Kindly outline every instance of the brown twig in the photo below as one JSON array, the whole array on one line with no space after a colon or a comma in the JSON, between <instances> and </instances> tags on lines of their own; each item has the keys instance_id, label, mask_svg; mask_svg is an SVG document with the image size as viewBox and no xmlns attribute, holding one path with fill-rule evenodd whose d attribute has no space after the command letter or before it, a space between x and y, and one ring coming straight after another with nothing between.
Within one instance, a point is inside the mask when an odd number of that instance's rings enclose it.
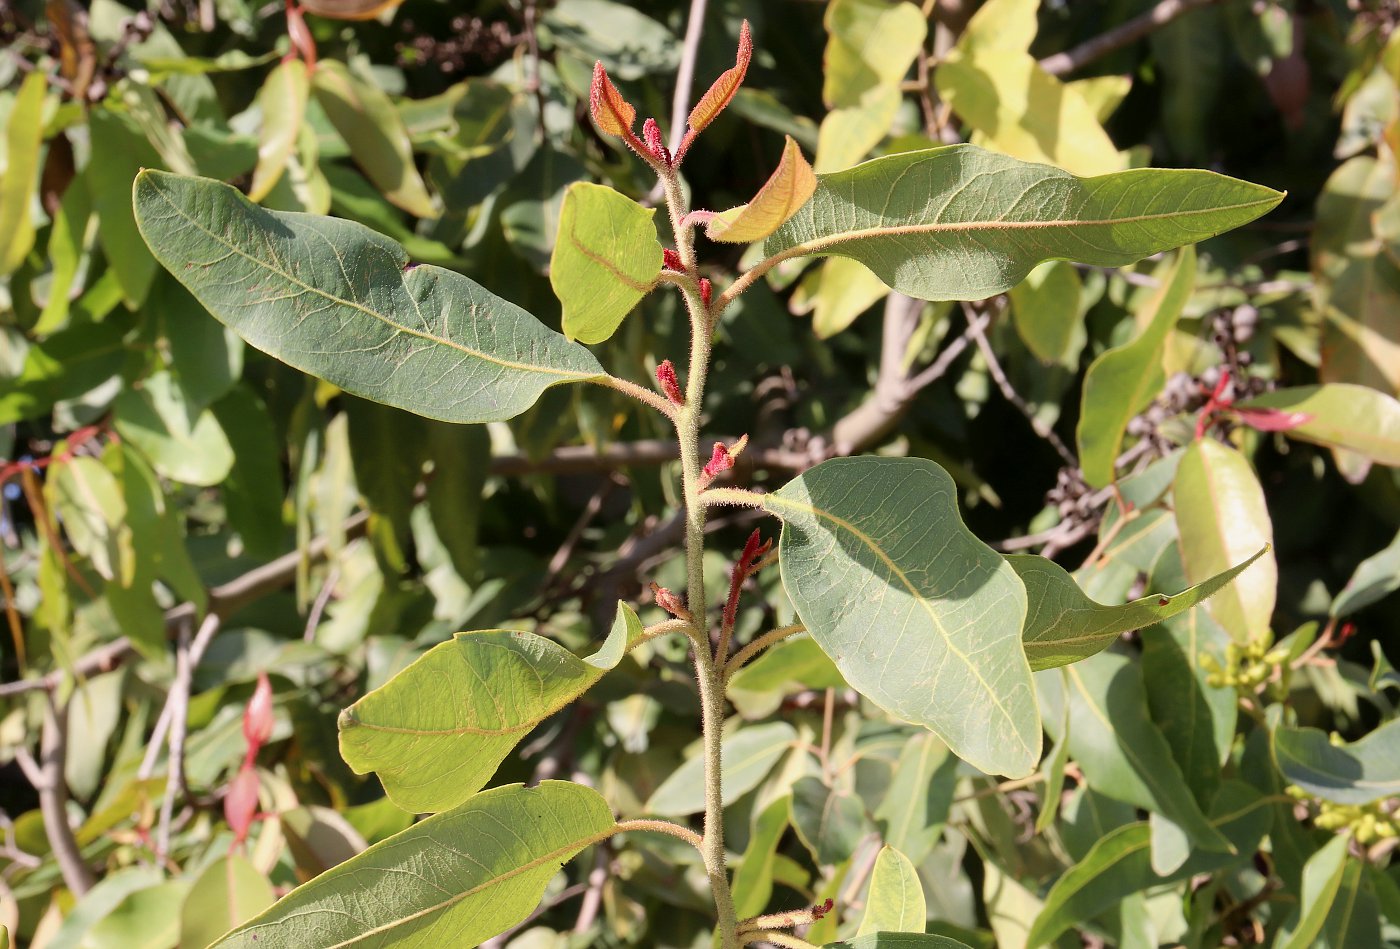
<instances>
[{"instance_id":1,"label":"brown twig","mask_svg":"<svg viewBox=\"0 0 1400 949\"><path fill-rule=\"evenodd\" d=\"M1153 8L1111 30L1085 41L1066 51L1040 59L1040 66L1051 75L1064 76L1091 62L1140 39L1168 24L1191 10L1216 3L1221 0L1161 0Z\"/></svg>"},{"instance_id":2,"label":"brown twig","mask_svg":"<svg viewBox=\"0 0 1400 949\"><path fill-rule=\"evenodd\" d=\"M67 815L67 789L64 775L67 739L68 706L59 703L51 691L46 697L40 745L39 782L35 785L44 821L45 832L67 888L77 897L84 895L95 883L95 877L83 859Z\"/></svg>"}]
</instances>

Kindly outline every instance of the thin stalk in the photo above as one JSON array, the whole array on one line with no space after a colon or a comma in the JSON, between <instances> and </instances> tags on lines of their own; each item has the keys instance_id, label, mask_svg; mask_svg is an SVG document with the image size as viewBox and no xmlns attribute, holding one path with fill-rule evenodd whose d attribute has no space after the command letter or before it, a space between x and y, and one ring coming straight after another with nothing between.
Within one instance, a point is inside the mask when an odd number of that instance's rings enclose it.
<instances>
[{"instance_id":1,"label":"thin stalk","mask_svg":"<svg viewBox=\"0 0 1400 949\"><path fill-rule=\"evenodd\" d=\"M726 680L731 677L751 659L760 652L782 640L805 631L805 627L800 622L772 630L752 640L738 651L727 663L724 670Z\"/></svg>"},{"instance_id":2,"label":"thin stalk","mask_svg":"<svg viewBox=\"0 0 1400 949\"><path fill-rule=\"evenodd\" d=\"M703 562L706 506L700 498L703 461L699 449L699 427L711 351L710 314L695 290L682 287L691 323L691 344L684 406L678 409L674 418L680 450L685 511L685 538L687 573L687 605L698 620L691 631L700 697L704 751L705 806L702 857L715 900L720 949L738 949L737 920L725 858L721 788L721 740L725 709L723 671L711 651L704 615L706 601ZM678 175L668 168L661 176L679 258L686 273L695 276L694 231L683 222L687 210Z\"/></svg>"}]
</instances>

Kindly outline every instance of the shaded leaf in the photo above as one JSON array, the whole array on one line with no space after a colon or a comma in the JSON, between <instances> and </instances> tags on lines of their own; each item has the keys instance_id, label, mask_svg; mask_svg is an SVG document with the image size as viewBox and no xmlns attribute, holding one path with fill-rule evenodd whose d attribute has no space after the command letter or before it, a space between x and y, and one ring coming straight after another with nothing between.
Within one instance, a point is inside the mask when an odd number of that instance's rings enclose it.
<instances>
[{"instance_id":1,"label":"shaded leaf","mask_svg":"<svg viewBox=\"0 0 1400 949\"><path fill-rule=\"evenodd\" d=\"M764 254L780 260L803 255L843 255L862 261L892 288L921 299L981 299L1009 289L1045 259L1071 259L1102 266L1120 266L1167 249L1190 244L1252 220L1275 206L1283 195L1267 188L1203 171L1138 169L1083 180L1051 167L1026 163L963 144L880 157L843 172L820 176L815 196L764 244Z\"/></svg>"},{"instance_id":2,"label":"shaded leaf","mask_svg":"<svg viewBox=\"0 0 1400 949\"><path fill-rule=\"evenodd\" d=\"M114 403L114 424L120 435L138 449L161 475L178 482L199 486L213 486L222 483L229 473L234 462L233 450L213 413L192 405L170 372L159 372L147 377L138 387L123 390Z\"/></svg>"},{"instance_id":3,"label":"shaded leaf","mask_svg":"<svg viewBox=\"0 0 1400 949\"><path fill-rule=\"evenodd\" d=\"M848 790L830 787L817 777L807 776L794 783L792 790L792 825L818 865L835 866L849 860L861 840L871 829L861 799Z\"/></svg>"},{"instance_id":4,"label":"shaded leaf","mask_svg":"<svg viewBox=\"0 0 1400 949\"><path fill-rule=\"evenodd\" d=\"M663 257L653 220L655 209L645 208L610 187L578 181L565 191L549 272L551 285L563 306L562 328L567 337L591 344L603 342L613 334L638 302L655 286Z\"/></svg>"},{"instance_id":5,"label":"shaded leaf","mask_svg":"<svg viewBox=\"0 0 1400 949\"><path fill-rule=\"evenodd\" d=\"M972 949L965 943L948 937L936 935L901 933L874 933L835 943L828 943L821 949Z\"/></svg>"},{"instance_id":6,"label":"shaded leaf","mask_svg":"<svg viewBox=\"0 0 1400 949\"><path fill-rule=\"evenodd\" d=\"M255 347L358 395L444 421L473 422L509 418L524 411L551 385L594 378L603 373L593 355L458 273L430 266L409 267L401 248L365 227L342 220L262 210L226 184L147 171L136 180L136 199L142 230L163 263L213 313Z\"/></svg>"},{"instance_id":7,"label":"shaded leaf","mask_svg":"<svg viewBox=\"0 0 1400 949\"><path fill-rule=\"evenodd\" d=\"M1047 558L1031 555L1016 555L1006 558L1025 585L1029 604L1023 635L1027 657L1034 672L1082 660L1107 648L1125 632L1151 626L1201 603L1224 587L1268 550L1262 547L1252 557L1205 581L1176 594L1153 594L1120 606L1107 606L1096 603L1085 595L1068 572Z\"/></svg>"},{"instance_id":8,"label":"shaded leaf","mask_svg":"<svg viewBox=\"0 0 1400 949\"><path fill-rule=\"evenodd\" d=\"M1355 742L1333 745L1325 732L1315 728L1276 728L1273 736L1275 760L1286 779L1316 797L1340 804L1363 805L1400 793L1400 719L1393 719Z\"/></svg>"},{"instance_id":9,"label":"shaded leaf","mask_svg":"<svg viewBox=\"0 0 1400 949\"><path fill-rule=\"evenodd\" d=\"M182 946L203 947L215 942L219 936L263 911L275 902L275 894L271 883L246 857L235 853L211 862L198 876L186 898L181 913L180 942Z\"/></svg>"},{"instance_id":10,"label":"shaded leaf","mask_svg":"<svg viewBox=\"0 0 1400 949\"><path fill-rule=\"evenodd\" d=\"M1026 606L1024 587L1008 564L967 530L958 513L954 480L939 466L926 460L864 457L826 461L763 498L765 509L784 520L779 550L783 584L804 624L852 686L894 716L932 729L958 755L986 772L1022 776L1033 770L1040 757L1041 732L1029 670L1020 641ZM921 512L916 524L907 519L913 509Z\"/></svg>"},{"instance_id":11,"label":"shaded leaf","mask_svg":"<svg viewBox=\"0 0 1400 949\"><path fill-rule=\"evenodd\" d=\"M1341 888L1343 875L1348 863L1348 835L1338 834L1310 857L1304 867L1299 898L1300 915L1281 931L1275 945L1276 949L1309 949L1319 944L1319 936Z\"/></svg>"},{"instance_id":12,"label":"shaded leaf","mask_svg":"<svg viewBox=\"0 0 1400 949\"><path fill-rule=\"evenodd\" d=\"M789 824L792 804L790 796L784 796L768 805L757 817L747 846L734 874L732 887L734 895L736 915L742 920L761 914L766 909L773 890L774 867L778 844Z\"/></svg>"},{"instance_id":13,"label":"shaded leaf","mask_svg":"<svg viewBox=\"0 0 1400 949\"><path fill-rule=\"evenodd\" d=\"M797 739L797 733L791 725L781 720L765 724L743 727L725 736L722 742L722 770L721 779L722 801L726 806L757 786ZM705 807L704 755L697 755L688 759L665 779L647 802L647 810L660 816L679 817L701 812Z\"/></svg>"},{"instance_id":14,"label":"shaded leaf","mask_svg":"<svg viewBox=\"0 0 1400 949\"><path fill-rule=\"evenodd\" d=\"M1400 588L1400 532L1387 547L1362 561L1357 567L1345 586L1335 597L1329 612L1332 617L1343 617L1374 603Z\"/></svg>"},{"instance_id":15,"label":"shaded leaf","mask_svg":"<svg viewBox=\"0 0 1400 949\"><path fill-rule=\"evenodd\" d=\"M560 867L582 849L607 837L616 825L606 801L594 790L568 782L546 781L533 788L510 785L481 792L450 811L435 815L376 845L293 891L263 914L224 937L215 946L260 949L356 943L371 937L408 949L438 949L447 935L456 945L474 945L515 925L529 914Z\"/></svg>"},{"instance_id":16,"label":"shaded leaf","mask_svg":"<svg viewBox=\"0 0 1400 949\"><path fill-rule=\"evenodd\" d=\"M1062 260L1041 264L1030 272L1025 279L1010 290L1011 313L1017 333L1036 358L1046 365L1057 364L1074 367L1084 343L1084 333L1081 322L1082 281L1074 267Z\"/></svg>"},{"instance_id":17,"label":"shaded leaf","mask_svg":"<svg viewBox=\"0 0 1400 949\"><path fill-rule=\"evenodd\" d=\"M884 841L900 851L914 863L922 863L940 839L950 810L957 778L958 760L935 735L924 733L911 736L900 753L889 787L874 816L879 824Z\"/></svg>"}]
</instances>

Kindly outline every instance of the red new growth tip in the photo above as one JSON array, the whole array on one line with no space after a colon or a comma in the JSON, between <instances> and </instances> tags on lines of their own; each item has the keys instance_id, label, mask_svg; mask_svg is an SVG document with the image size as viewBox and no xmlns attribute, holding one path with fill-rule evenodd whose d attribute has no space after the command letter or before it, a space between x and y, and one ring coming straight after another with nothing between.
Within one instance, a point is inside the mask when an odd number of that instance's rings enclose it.
<instances>
[{"instance_id":1,"label":"red new growth tip","mask_svg":"<svg viewBox=\"0 0 1400 949\"><path fill-rule=\"evenodd\" d=\"M1271 432L1278 432L1291 430L1312 421L1314 416L1301 412L1292 412L1274 408L1245 408L1237 407L1233 409L1243 424L1260 431Z\"/></svg>"},{"instance_id":2,"label":"red new growth tip","mask_svg":"<svg viewBox=\"0 0 1400 949\"><path fill-rule=\"evenodd\" d=\"M270 739L274 726L273 703L273 693L266 672L261 672L255 690L245 710L243 721L243 733L248 746L249 757L255 756L258 750Z\"/></svg>"},{"instance_id":3,"label":"red new growth tip","mask_svg":"<svg viewBox=\"0 0 1400 949\"><path fill-rule=\"evenodd\" d=\"M714 444L710 461L704 467L702 473L707 483L719 474L732 468L733 461L727 448L721 443Z\"/></svg>"},{"instance_id":4,"label":"red new growth tip","mask_svg":"<svg viewBox=\"0 0 1400 949\"><path fill-rule=\"evenodd\" d=\"M680 257L676 250L668 248L663 248L663 268L675 271L683 271L684 267Z\"/></svg>"},{"instance_id":5,"label":"red new growth tip","mask_svg":"<svg viewBox=\"0 0 1400 949\"><path fill-rule=\"evenodd\" d=\"M703 305L707 308L711 305L713 290L711 282L708 278L701 278L698 282L700 296Z\"/></svg>"},{"instance_id":6,"label":"red new growth tip","mask_svg":"<svg viewBox=\"0 0 1400 949\"><path fill-rule=\"evenodd\" d=\"M666 165L671 165L671 156L663 141L659 127L654 118L647 118L643 126L643 137L644 143L654 159Z\"/></svg>"},{"instance_id":7,"label":"red new growth tip","mask_svg":"<svg viewBox=\"0 0 1400 949\"><path fill-rule=\"evenodd\" d=\"M675 369L671 361L667 358L656 368L656 377L663 392L672 403L680 407L685 404Z\"/></svg>"},{"instance_id":8,"label":"red new growth tip","mask_svg":"<svg viewBox=\"0 0 1400 949\"><path fill-rule=\"evenodd\" d=\"M590 111L596 126L605 133L621 138L639 152L644 148L632 130L636 114L635 108L625 100L611 82L602 63L596 62L590 92Z\"/></svg>"},{"instance_id":9,"label":"red new growth tip","mask_svg":"<svg viewBox=\"0 0 1400 949\"><path fill-rule=\"evenodd\" d=\"M731 574L730 590L723 614L723 622L731 629L735 623L742 585L754 571L754 566L772 547L772 540L762 541L759 530L755 529L750 536Z\"/></svg>"},{"instance_id":10,"label":"red new growth tip","mask_svg":"<svg viewBox=\"0 0 1400 949\"><path fill-rule=\"evenodd\" d=\"M223 802L224 816L235 836L234 845L241 844L247 837L257 812L259 783L256 771L249 765L245 765L239 772L231 784Z\"/></svg>"},{"instance_id":11,"label":"red new growth tip","mask_svg":"<svg viewBox=\"0 0 1400 949\"><path fill-rule=\"evenodd\" d=\"M656 604L674 617L688 622L692 619L688 609L677 595L668 589L660 586L653 581L650 585Z\"/></svg>"},{"instance_id":12,"label":"red new growth tip","mask_svg":"<svg viewBox=\"0 0 1400 949\"><path fill-rule=\"evenodd\" d=\"M721 74L693 108L688 118L688 130L676 155L676 162L680 161L696 135L705 128L728 106L743 83L752 55L752 41L749 23L745 20L741 27L735 66Z\"/></svg>"},{"instance_id":13,"label":"red new growth tip","mask_svg":"<svg viewBox=\"0 0 1400 949\"><path fill-rule=\"evenodd\" d=\"M823 903L813 907L811 912L814 920L820 920L833 910L834 903L833 899L827 898Z\"/></svg>"}]
</instances>

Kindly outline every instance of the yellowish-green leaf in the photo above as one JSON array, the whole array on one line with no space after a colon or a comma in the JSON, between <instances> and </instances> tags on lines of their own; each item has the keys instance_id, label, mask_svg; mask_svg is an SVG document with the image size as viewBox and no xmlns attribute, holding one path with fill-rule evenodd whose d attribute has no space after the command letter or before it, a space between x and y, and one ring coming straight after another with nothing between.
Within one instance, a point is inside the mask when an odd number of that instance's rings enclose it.
<instances>
[{"instance_id":1,"label":"yellowish-green leaf","mask_svg":"<svg viewBox=\"0 0 1400 949\"><path fill-rule=\"evenodd\" d=\"M747 847L735 872L733 883L736 915L742 919L761 914L766 908L773 889L773 867L777 854L777 847L783 834L788 827L791 813L791 796L784 796L770 803L758 816Z\"/></svg>"},{"instance_id":2,"label":"yellowish-green leaf","mask_svg":"<svg viewBox=\"0 0 1400 949\"><path fill-rule=\"evenodd\" d=\"M434 815L355 856L295 890L257 918L216 942L214 949L301 949L305 947L391 945L403 949L444 949L445 945L474 946L526 919L562 865L584 848L605 839L617 827L607 802L593 789L561 781L546 781L531 789L515 784L484 791L450 811Z\"/></svg>"},{"instance_id":3,"label":"yellowish-green leaf","mask_svg":"<svg viewBox=\"0 0 1400 949\"><path fill-rule=\"evenodd\" d=\"M1081 320L1082 282L1074 266L1064 261L1050 261L1032 270L1022 282L1011 289L1010 298L1013 321L1018 334L1038 360L1048 365L1057 364L1074 368L1086 337Z\"/></svg>"},{"instance_id":4,"label":"yellowish-green leaf","mask_svg":"<svg viewBox=\"0 0 1400 949\"><path fill-rule=\"evenodd\" d=\"M1066 83L1066 88L1075 93L1091 108L1100 123L1107 121L1132 88L1132 78L1126 75L1105 75L1076 80Z\"/></svg>"},{"instance_id":5,"label":"yellowish-green leaf","mask_svg":"<svg viewBox=\"0 0 1400 949\"><path fill-rule=\"evenodd\" d=\"M1164 274L1159 271L1159 286L1146 303L1140 324L1145 328L1132 342L1103 353L1092 363L1085 377L1077 439L1085 479L1092 487L1103 487L1114 480L1116 460L1121 450L1128 421L1148 405L1161 388L1164 374L1161 364L1162 353L1169 334L1182 312L1194 286L1196 274L1196 255L1193 247L1186 247Z\"/></svg>"},{"instance_id":6,"label":"yellowish-green leaf","mask_svg":"<svg viewBox=\"0 0 1400 949\"><path fill-rule=\"evenodd\" d=\"M964 52L979 51L998 51L1028 53L1038 29L1038 12L1041 0L988 0L969 20L958 42L958 49Z\"/></svg>"},{"instance_id":7,"label":"yellowish-green leaf","mask_svg":"<svg viewBox=\"0 0 1400 949\"><path fill-rule=\"evenodd\" d=\"M305 64L299 59L287 59L280 62L268 75L258 95L258 105L263 117L259 135L258 157L249 191L250 201L261 202L278 182L296 148L310 92L310 83Z\"/></svg>"},{"instance_id":8,"label":"yellowish-green leaf","mask_svg":"<svg viewBox=\"0 0 1400 949\"><path fill-rule=\"evenodd\" d=\"M1211 597L1268 551L1260 548L1252 557L1205 581L1174 595L1153 594L1119 606L1106 606L1095 602L1085 595L1069 573L1052 561L1035 555L1015 555L1007 558L1026 587L1029 605L1023 636L1027 657L1034 672L1080 661L1105 649L1125 632L1150 626L1183 612Z\"/></svg>"},{"instance_id":9,"label":"yellowish-green leaf","mask_svg":"<svg viewBox=\"0 0 1400 949\"><path fill-rule=\"evenodd\" d=\"M897 87L879 86L866 91L859 104L834 108L823 118L818 131L818 141L814 167L819 174L845 170L859 162L885 137L898 112L902 96Z\"/></svg>"},{"instance_id":10,"label":"yellowish-green leaf","mask_svg":"<svg viewBox=\"0 0 1400 949\"><path fill-rule=\"evenodd\" d=\"M880 932L924 933L927 923L926 902L922 886L916 869L906 856L893 847L884 846L877 856L866 901L866 908L857 932L857 937Z\"/></svg>"},{"instance_id":11,"label":"yellowish-green leaf","mask_svg":"<svg viewBox=\"0 0 1400 949\"><path fill-rule=\"evenodd\" d=\"M1238 404L1243 408L1267 408L1310 416L1307 420L1285 432L1288 437L1357 453L1373 462L1389 466L1400 466L1400 401L1386 394L1365 386L1334 383L1280 389Z\"/></svg>"},{"instance_id":12,"label":"yellowish-green leaf","mask_svg":"<svg viewBox=\"0 0 1400 949\"><path fill-rule=\"evenodd\" d=\"M217 941L220 936L273 905L276 899L272 883L242 854L232 853L209 864L195 880L181 910L180 945L192 947L205 947Z\"/></svg>"},{"instance_id":13,"label":"yellowish-green leaf","mask_svg":"<svg viewBox=\"0 0 1400 949\"><path fill-rule=\"evenodd\" d=\"M764 239L784 223L810 198L816 187L815 174L791 136L787 136L785 146L777 168L756 195L748 204L720 213L707 224L706 233L711 240L733 243L748 243Z\"/></svg>"},{"instance_id":14,"label":"yellowish-green leaf","mask_svg":"<svg viewBox=\"0 0 1400 949\"><path fill-rule=\"evenodd\" d=\"M631 310L654 286L664 258L653 221L655 213L607 186L577 181L565 191L550 267L550 282L563 307L562 329L568 338L591 344L600 343L611 337Z\"/></svg>"},{"instance_id":15,"label":"yellowish-green leaf","mask_svg":"<svg viewBox=\"0 0 1400 949\"><path fill-rule=\"evenodd\" d=\"M957 511L955 482L941 467L927 460L865 457L825 461L764 498L764 508L784 521L780 543L783 584L805 626L854 688L896 717L931 728L959 756L988 773L1024 776L1039 762L1041 739L1039 714L1020 636L1026 609L1025 589L1010 566L966 529ZM919 512L911 530L910 511Z\"/></svg>"},{"instance_id":16,"label":"yellowish-green leaf","mask_svg":"<svg viewBox=\"0 0 1400 949\"><path fill-rule=\"evenodd\" d=\"M1188 580L1197 584L1245 560L1261 547L1272 545L1272 524L1261 487L1246 458L1236 450L1211 439L1200 439L1185 452L1178 467L1172 494L1185 572ZM1256 642L1268 634L1277 592L1278 572L1274 554L1268 551L1206 604L1211 615L1240 643Z\"/></svg>"},{"instance_id":17,"label":"yellowish-green leaf","mask_svg":"<svg viewBox=\"0 0 1400 949\"><path fill-rule=\"evenodd\" d=\"M820 339L830 338L846 329L864 312L889 294L889 288L863 264L849 258L833 257L825 261L820 269L808 275L816 286L811 298L814 305L813 330Z\"/></svg>"},{"instance_id":18,"label":"yellowish-green leaf","mask_svg":"<svg viewBox=\"0 0 1400 949\"><path fill-rule=\"evenodd\" d=\"M353 75L345 65L333 60L320 60L312 78L312 92L330 120L349 147L351 156L387 200L416 217L434 218L438 212L414 163L409 135L393 103L381 90Z\"/></svg>"},{"instance_id":19,"label":"yellowish-green leaf","mask_svg":"<svg viewBox=\"0 0 1400 949\"><path fill-rule=\"evenodd\" d=\"M35 237L31 209L38 180L40 152L44 125L42 116L47 87L45 72L34 69L25 79L16 95L5 130L6 161L0 181L0 276L11 274L23 261L33 246Z\"/></svg>"}]
</instances>

